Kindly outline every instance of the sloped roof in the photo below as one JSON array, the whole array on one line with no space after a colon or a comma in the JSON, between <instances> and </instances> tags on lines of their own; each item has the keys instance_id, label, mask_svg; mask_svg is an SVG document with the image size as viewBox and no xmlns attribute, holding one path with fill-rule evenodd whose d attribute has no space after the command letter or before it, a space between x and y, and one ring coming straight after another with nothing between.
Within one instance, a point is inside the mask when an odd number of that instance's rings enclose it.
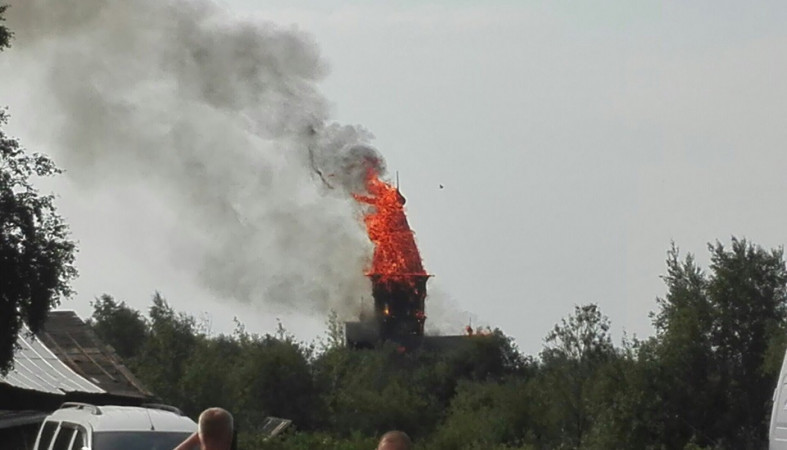
<instances>
[{"instance_id":1,"label":"sloped roof","mask_svg":"<svg viewBox=\"0 0 787 450\"><path fill-rule=\"evenodd\" d=\"M17 336L17 343L19 347L15 354L14 367L5 377L0 377L0 381L18 388L58 395L64 395L69 392L104 393L104 390L79 375L66 365L35 336L30 336L26 328Z\"/></svg>"},{"instance_id":2,"label":"sloped roof","mask_svg":"<svg viewBox=\"0 0 787 450\"><path fill-rule=\"evenodd\" d=\"M275 417L267 417L263 422L261 433L266 435L268 437L274 437L280 434L286 430L292 423L292 421L288 419L279 418Z\"/></svg>"},{"instance_id":3,"label":"sloped roof","mask_svg":"<svg viewBox=\"0 0 787 450\"><path fill-rule=\"evenodd\" d=\"M48 414L47 412L31 410L18 411L6 410L0 410L0 429L36 424L41 423Z\"/></svg>"},{"instance_id":4,"label":"sloped roof","mask_svg":"<svg viewBox=\"0 0 787 450\"><path fill-rule=\"evenodd\" d=\"M102 342L88 324L80 319L74 311L52 311L38 336L45 345L64 363L75 372L109 394L119 396L144 399L153 396L126 367L112 348Z\"/></svg>"}]
</instances>

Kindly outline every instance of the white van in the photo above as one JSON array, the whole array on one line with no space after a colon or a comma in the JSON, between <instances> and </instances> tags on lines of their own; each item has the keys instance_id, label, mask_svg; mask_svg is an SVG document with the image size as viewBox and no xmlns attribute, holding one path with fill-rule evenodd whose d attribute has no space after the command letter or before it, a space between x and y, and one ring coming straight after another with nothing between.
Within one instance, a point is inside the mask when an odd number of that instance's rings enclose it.
<instances>
[{"instance_id":1,"label":"white van","mask_svg":"<svg viewBox=\"0 0 787 450\"><path fill-rule=\"evenodd\" d=\"M787 353L785 353L785 357L783 361L779 377L774 391L771 417L769 431L769 450L787 450Z\"/></svg>"},{"instance_id":2,"label":"white van","mask_svg":"<svg viewBox=\"0 0 787 450\"><path fill-rule=\"evenodd\" d=\"M105 450L112 449L135 450L171 450L197 430L197 424L174 407L156 404L144 405L140 407L118 406L98 406L82 403L64 403L61 407L46 418L40 427L34 448L36 450Z\"/></svg>"}]
</instances>

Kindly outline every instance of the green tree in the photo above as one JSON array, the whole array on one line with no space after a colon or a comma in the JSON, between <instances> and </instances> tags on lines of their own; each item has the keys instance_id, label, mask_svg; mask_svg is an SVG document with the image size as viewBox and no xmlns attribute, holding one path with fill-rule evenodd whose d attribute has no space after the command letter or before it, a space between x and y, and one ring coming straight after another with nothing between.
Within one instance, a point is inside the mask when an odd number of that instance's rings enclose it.
<instances>
[{"instance_id":1,"label":"green tree","mask_svg":"<svg viewBox=\"0 0 787 450\"><path fill-rule=\"evenodd\" d=\"M455 340L450 347L434 350L423 349L401 353L396 345L386 345L374 350L356 350L335 346L324 351L313 362L314 377L321 395L326 427L341 435L355 431L367 435L378 434L392 428L404 429L413 437L426 437L438 425L456 392L458 383L464 380L495 382L510 376L526 375L532 362L522 357L511 340L498 329L487 335L479 335Z\"/></svg>"},{"instance_id":2,"label":"green tree","mask_svg":"<svg viewBox=\"0 0 787 450\"><path fill-rule=\"evenodd\" d=\"M9 5L0 5L0 51L10 46L10 41L13 35L9 29L2 24L5 20L4 15Z\"/></svg>"},{"instance_id":3,"label":"green tree","mask_svg":"<svg viewBox=\"0 0 787 450\"><path fill-rule=\"evenodd\" d=\"M269 415L286 418L294 421L299 427L310 428L315 419L314 415L317 402L317 397L308 357L310 350L293 340L282 331L278 337L267 335L262 337L243 333L236 337L240 344L240 352L232 368L230 382L234 387L233 398L236 410L243 418L241 425L248 429L255 429L260 426L263 419Z\"/></svg>"},{"instance_id":4,"label":"green tree","mask_svg":"<svg viewBox=\"0 0 787 450\"><path fill-rule=\"evenodd\" d=\"M693 439L710 446L716 441L712 429L722 409L718 380L714 367L716 363L712 347L711 334L715 318L714 306L707 292L708 278L689 253L682 261L674 243L668 252L667 262L667 274L662 277L667 287L667 295L657 300L661 310L653 317L656 334L656 340L652 348L656 362L653 387L662 399L661 414L656 422L664 443L670 448L681 448Z\"/></svg>"},{"instance_id":5,"label":"green tree","mask_svg":"<svg viewBox=\"0 0 787 450\"><path fill-rule=\"evenodd\" d=\"M235 383L234 371L243 355L240 343L234 338L221 335L213 338L199 337L196 341L194 349L184 366L182 378L178 382L186 394L179 406L188 414L196 417L201 411L209 407L219 406L233 412L237 422L245 427L247 421L244 412L240 410L237 404L235 391L243 388Z\"/></svg>"},{"instance_id":6,"label":"green tree","mask_svg":"<svg viewBox=\"0 0 787 450\"><path fill-rule=\"evenodd\" d=\"M326 328L324 335L319 341L321 351L325 352L337 348L341 348L346 345L344 331L344 323L340 320L337 312L332 310L325 322Z\"/></svg>"},{"instance_id":7,"label":"green tree","mask_svg":"<svg viewBox=\"0 0 787 450\"><path fill-rule=\"evenodd\" d=\"M539 401L534 384L528 380L513 378L504 382L492 381L461 381L448 409L445 421L438 427L431 440L429 448L442 449L471 448L500 448L504 445L517 446L528 444L534 446L538 443L536 420L534 416L543 412L543 406Z\"/></svg>"},{"instance_id":8,"label":"green tree","mask_svg":"<svg viewBox=\"0 0 787 450\"><path fill-rule=\"evenodd\" d=\"M671 438L663 434L659 425L663 420L663 409L662 398L656 387L659 363L654 350L655 339L649 339L643 342L636 340L625 340L621 349L617 350L617 356L599 369L593 385L593 394L599 406L594 409L593 427L588 433L585 447L596 449L623 448L673 448L665 443Z\"/></svg>"},{"instance_id":9,"label":"green tree","mask_svg":"<svg viewBox=\"0 0 787 450\"><path fill-rule=\"evenodd\" d=\"M781 249L767 251L746 241L733 238L730 248L725 248L720 242L710 246L712 276L708 285L708 294L714 306L715 318L710 336L718 366L718 376L721 392L725 393L724 413L716 422L716 429L724 443L735 448L764 446L767 435L767 421L775 377L764 372L765 358L773 333L781 332L787 305L787 273Z\"/></svg>"},{"instance_id":10,"label":"green tree","mask_svg":"<svg viewBox=\"0 0 787 450\"><path fill-rule=\"evenodd\" d=\"M321 394L324 417L323 426L342 436L355 432L367 435L377 435L390 429L403 429L413 436L422 435L434 425L439 418L434 397L427 384L416 382L417 377L414 362L410 355L399 353L396 345L386 345L379 349L371 350L355 350L345 347L332 349L319 356L314 362L315 381Z\"/></svg>"},{"instance_id":11,"label":"green tree","mask_svg":"<svg viewBox=\"0 0 787 450\"><path fill-rule=\"evenodd\" d=\"M188 315L175 312L157 291L153 298L153 304L149 310L149 317L150 323L148 337L139 353L139 357L132 367L145 385L160 398L164 401L176 405L183 405L190 396L181 383L187 363L195 350L199 337L196 332L195 319Z\"/></svg>"},{"instance_id":12,"label":"green tree","mask_svg":"<svg viewBox=\"0 0 787 450\"><path fill-rule=\"evenodd\" d=\"M507 336L500 329L496 329L487 334L468 337L466 344L459 346L451 351L446 352L444 359L451 364L454 378L473 379L477 380L500 379L510 375L522 374L526 371L530 361L522 356L512 338Z\"/></svg>"},{"instance_id":13,"label":"green tree","mask_svg":"<svg viewBox=\"0 0 787 450\"><path fill-rule=\"evenodd\" d=\"M42 195L32 186L31 178L52 176L61 172L47 156L35 153L28 155L16 140L7 136L0 127L0 275L0 371L4 374L12 365L17 336L25 323L32 332L37 332L46 320L48 312L71 294L69 282L77 273L73 266L75 246L69 239L68 227L56 212L53 195ZM0 27L0 47L7 45L8 31ZM0 110L0 126L7 124L6 111Z\"/></svg>"},{"instance_id":14,"label":"green tree","mask_svg":"<svg viewBox=\"0 0 787 450\"><path fill-rule=\"evenodd\" d=\"M663 400L662 433L670 440L668 446L678 448L691 444L724 448L760 448L765 446L770 402L776 371L773 354L783 348L787 298L787 274L781 249L767 251L746 241L733 238L729 248L718 242L709 246L711 264L707 275L699 269L690 254L684 261L679 260L677 250L673 245L667 261L668 272L665 278L668 289L667 296L658 302L662 309L653 317L657 332L656 351L659 363L656 389Z\"/></svg>"},{"instance_id":15,"label":"green tree","mask_svg":"<svg viewBox=\"0 0 787 450\"><path fill-rule=\"evenodd\" d=\"M144 346L148 336L148 325L139 311L127 306L125 302L117 302L112 296L105 294L91 302L93 309L91 321L92 328L103 341L113 347L120 357L130 359L136 357Z\"/></svg>"},{"instance_id":16,"label":"green tree","mask_svg":"<svg viewBox=\"0 0 787 450\"><path fill-rule=\"evenodd\" d=\"M544 391L550 395L546 415L551 417L555 426L561 430L567 444L575 448L584 446L587 435L593 426L595 415L605 402L596 389L601 369L617 356L609 334L610 321L603 315L595 303L581 306L576 306L572 315L562 320L545 338L546 346L541 355L543 366L540 379Z\"/></svg>"}]
</instances>

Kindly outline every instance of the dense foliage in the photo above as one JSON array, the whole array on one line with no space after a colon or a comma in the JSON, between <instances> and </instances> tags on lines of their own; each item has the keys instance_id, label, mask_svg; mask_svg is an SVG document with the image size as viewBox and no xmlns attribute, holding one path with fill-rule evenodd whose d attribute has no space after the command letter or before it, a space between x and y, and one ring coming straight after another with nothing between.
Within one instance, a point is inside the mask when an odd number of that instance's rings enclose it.
<instances>
[{"instance_id":1,"label":"dense foliage","mask_svg":"<svg viewBox=\"0 0 787 450\"><path fill-rule=\"evenodd\" d=\"M742 240L733 239L729 248L717 243L709 247L711 264L707 273L699 268L691 255L682 260L674 246L668 254L665 282L668 290L653 317L656 334L645 341L629 340L615 347L609 333L610 323L595 304L578 306L547 335L539 357L524 357L502 332L470 337L453 351L400 353L394 345L372 350L351 350L342 346L341 327L334 315L329 320L327 338L316 345L301 344L281 329L274 335L259 336L247 333L240 324L231 336L210 336L192 316L177 313L156 293L147 316L106 295L94 302L93 326L101 336L118 349L145 384L166 402L181 406L194 417L206 406L222 406L234 412L241 432L241 448L297 449L320 448L373 449L376 436L389 429L403 429L413 436L421 448L447 449L574 448L764 448L771 395L785 347L785 292L787 276L781 250L768 251ZM298 431L267 441L257 431L266 415L293 419Z\"/></svg>"},{"instance_id":2,"label":"dense foliage","mask_svg":"<svg viewBox=\"0 0 787 450\"><path fill-rule=\"evenodd\" d=\"M49 310L70 294L69 281L77 274L73 266L75 246L69 239L68 227L57 213L53 195L41 195L32 183L36 177L48 177L61 173L52 160L42 154L26 152L17 140L7 135L3 129L8 119L6 111L0 108L0 374L4 374L11 368L18 335L25 325L34 333L42 326ZM0 4L0 51L9 46L12 34L3 24L3 15L8 6Z\"/></svg>"},{"instance_id":3,"label":"dense foliage","mask_svg":"<svg viewBox=\"0 0 787 450\"><path fill-rule=\"evenodd\" d=\"M0 51L10 46L10 41L12 37L12 33L8 28L3 25L4 20L5 22L4 14L8 8L8 5L0 5Z\"/></svg>"},{"instance_id":4,"label":"dense foliage","mask_svg":"<svg viewBox=\"0 0 787 450\"><path fill-rule=\"evenodd\" d=\"M70 240L67 226L57 213L52 195L40 195L31 182L34 177L47 177L59 173L53 162L43 154L27 154L16 139L11 138L0 128L0 275L0 365L0 375L10 369L18 335L25 325L34 333L42 326L50 309L58 305L60 300L70 294L69 281L77 274L73 266L75 246ZM5 111L0 110L0 127L6 123L7 117Z\"/></svg>"}]
</instances>

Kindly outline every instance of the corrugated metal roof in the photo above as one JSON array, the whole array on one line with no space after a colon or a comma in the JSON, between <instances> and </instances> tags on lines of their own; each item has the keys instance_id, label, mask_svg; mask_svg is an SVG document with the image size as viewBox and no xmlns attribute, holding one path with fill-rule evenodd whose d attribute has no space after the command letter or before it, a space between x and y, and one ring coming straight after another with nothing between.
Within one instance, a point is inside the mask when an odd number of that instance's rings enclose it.
<instances>
[{"instance_id":1,"label":"corrugated metal roof","mask_svg":"<svg viewBox=\"0 0 787 450\"><path fill-rule=\"evenodd\" d=\"M124 397L144 399L153 396L125 366L112 348L101 341L89 325L84 322L74 311L52 311L39 335L43 343L69 367L78 374L90 381L110 394Z\"/></svg>"},{"instance_id":2,"label":"corrugated metal roof","mask_svg":"<svg viewBox=\"0 0 787 450\"><path fill-rule=\"evenodd\" d=\"M104 390L77 374L66 365L35 336L29 336L28 330L24 329L17 339L18 349L15 354L14 367L5 377L0 377L0 382L19 388L59 395L63 395L68 392L104 393Z\"/></svg>"}]
</instances>

